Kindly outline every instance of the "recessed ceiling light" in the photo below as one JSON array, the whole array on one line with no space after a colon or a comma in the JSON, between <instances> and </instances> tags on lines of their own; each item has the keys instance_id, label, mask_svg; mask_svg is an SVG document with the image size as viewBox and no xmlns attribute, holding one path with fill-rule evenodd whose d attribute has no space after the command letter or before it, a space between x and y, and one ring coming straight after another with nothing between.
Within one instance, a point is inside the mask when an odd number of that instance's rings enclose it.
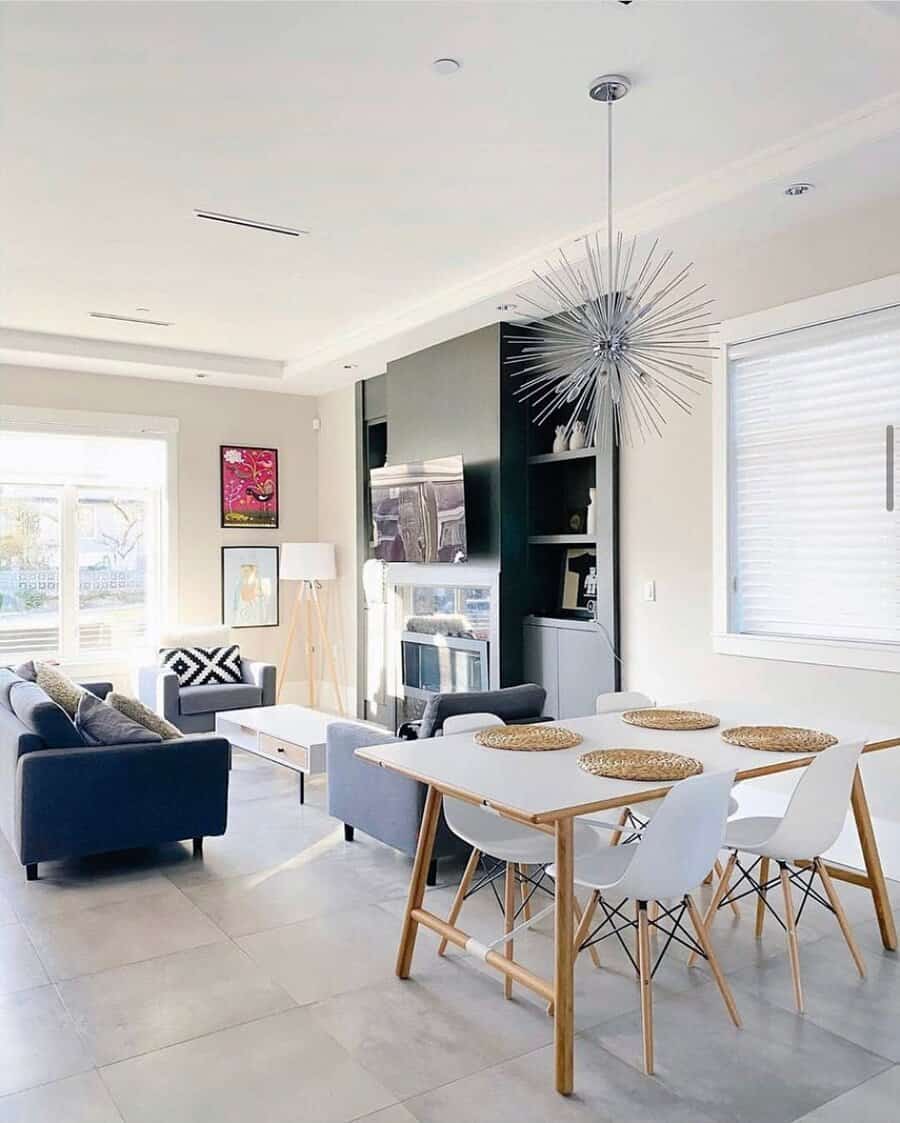
<instances>
[{"instance_id":1,"label":"recessed ceiling light","mask_svg":"<svg viewBox=\"0 0 900 1123\"><path fill-rule=\"evenodd\" d=\"M804 195L813 190L814 186L812 183L804 182L799 182L788 185L784 190L784 195L790 197L796 197Z\"/></svg>"},{"instance_id":2,"label":"recessed ceiling light","mask_svg":"<svg viewBox=\"0 0 900 1123\"><path fill-rule=\"evenodd\" d=\"M173 326L173 322L142 318L110 313L98 312L91 312L89 315L94 318L117 321L121 322L164 327Z\"/></svg>"},{"instance_id":3,"label":"recessed ceiling light","mask_svg":"<svg viewBox=\"0 0 900 1123\"><path fill-rule=\"evenodd\" d=\"M194 377L199 380L204 380L209 376L205 373L201 372L197 372Z\"/></svg>"},{"instance_id":4,"label":"recessed ceiling light","mask_svg":"<svg viewBox=\"0 0 900 1123\"><path fill-rule=\"evenodd\" d=\"M455 74L461 69L462 65L461 61L450 57L443 57L434 60L432 64L433 68L437 74L444 76Z\"/></svg>"},{"instance_id":5,"label":"recessed ceiling light","mask_svg":"<svg viewBox=\"0 0 900 1123\"><path fill-rule=\"evenodd\" d=\"M309 230L297 228L291 228L266 221L237 216L195 208L194 215L198 218L270 232L293 237L310 234Z\"/></svg>"},{"instance_id":6,"label":"recessed ceiling light","mask_svg":"<svg viewBox=\"0 0 900 1123\"><path fill-rule=\"evenodd\" d=\"M343 369L350 370L357 369L358 364L354 362L343 363Z\"/></svg>"}]
</instances>

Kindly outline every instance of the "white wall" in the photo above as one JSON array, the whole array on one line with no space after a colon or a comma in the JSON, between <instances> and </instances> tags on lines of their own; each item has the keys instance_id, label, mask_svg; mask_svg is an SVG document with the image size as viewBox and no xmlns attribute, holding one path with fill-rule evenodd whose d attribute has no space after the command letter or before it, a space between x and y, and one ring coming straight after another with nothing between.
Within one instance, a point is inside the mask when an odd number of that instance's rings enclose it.
<instances>
[{"instance_id":1,"label":"white wall","mask_svg":"<svg viewBox=\"0 0 900 1123\"><path fill-rule=\"evenodd\" d=\"M900 675L816 666L713 654L712 645L712 445L711 392L705 392L691 418L672 417L661 440L623 450L621 465L621 594L624 677L627 688L643 690L664 701L711 695L815 703L900 723ZM800 226L769 241L728 254L703 252L703 246L695 247L697 278L707 281L722 320L900 271L900 225L896 203L822 225ZM900 749L867 757L864 772L874 815L900 822ZM645 581L656 580L657 602L648 604L641 597ZM891 865L900 874L900 833Z\"/></svg>"},{"instance_id":2,"label":"white wall","mask_svg":"<svg viewBox=\"0 0 900 1123\"><path fill-rule=\"evenodd\" d=\"M316 409L315 398L220 388L207 384L185 384L80 373L0 366L0 401L7 404L175 417L178 421L178 579L180 624L197 626L221 621L221 546L312 540L317 538L317 446L312 424ZM220 529L218 445L229 443L267 446L279 448L280 524L277 530ZM231 635L247 656L280 663L289 610L282 589L281 628L237 629Z\"/></svg>"}]
</instances>

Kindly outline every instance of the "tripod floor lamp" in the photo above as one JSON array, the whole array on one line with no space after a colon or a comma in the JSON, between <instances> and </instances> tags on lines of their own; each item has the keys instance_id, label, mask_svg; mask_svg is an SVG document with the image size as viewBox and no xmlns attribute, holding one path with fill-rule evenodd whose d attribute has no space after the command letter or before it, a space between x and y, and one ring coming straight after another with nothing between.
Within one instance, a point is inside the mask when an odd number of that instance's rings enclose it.
<instances>
[{"instance_id":1,"label":"tripod floor lamp","mask_svg":"<svg viewBox=\"0 0 900 1123\"><path fill-rule=\"evenodd\" d=\"M288 663L299 619L305 607L307 691L308 703L311 708L316 707L316 638L320 642L330 680L334 689L339 713L343 716L345 712L332 644L328 633L326 616L323 612L320 595L322 583L336 580L335 546L330 543L304 542L282 544L280 551L279 577L283 581L297 582L298 586L291 613L288 634L280 670L276 699L279 700L286 678Z\"/></svg>"}]
</instances>

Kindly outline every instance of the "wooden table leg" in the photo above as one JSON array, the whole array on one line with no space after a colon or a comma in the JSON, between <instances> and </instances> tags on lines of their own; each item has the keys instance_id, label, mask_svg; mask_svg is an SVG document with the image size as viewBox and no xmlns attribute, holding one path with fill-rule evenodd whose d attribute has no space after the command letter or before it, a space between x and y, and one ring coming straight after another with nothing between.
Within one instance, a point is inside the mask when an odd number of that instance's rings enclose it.
<instances>
[{"instance_id":1,"label":"wooden table leg","mask_svg":"<svg viewBox=\"0 0 900 1123\"><path fill-rule=\"evenodd\" d=\"M893 913L870 815L860 770L857 768L852 787L851 802L866 869L870 882L876 915L878 920L883 944L887 950L897 951L897 936Z\"/></svg>"},{"instance_id":2,"label":"wooden table leg","mask_svg":"<svg viewBox=\"0 0 900 1123\"><path fill-rule=\"evenodd\" d=\"M516 912L516 867L514 863L507 861L505 875L504 910L504 932L508 934L514 929ZM514 943L513 939L507 939L504 945L504 954L507 959L514 959ZM504 995L506 999L512 998L512 977L504 974Z\"/></svg>"},{"instance_id":3,"label":"wooden table leg","mask_svg":"<svg viewBox=\"0 0 900 1123\"><path fill-rule=\"evenodd\" d=\"M574 856L573 823L571 818L557 820L555 829L556 846L555 971L554 1035L555 1047L555 1076L556 1090L565 1096L572 1093L574 1085L574 952L573 942Z\"/></svg>"},{"instance_id":4,"label":"wooden table leg","mask_svg":"<svg viewBox=\"0 0 900 1123\"><path fill-rule=\"evenodd\" d=\"M426 884L442 802L442 792L430 785L427 794L419 834L395 969L397 976L404 979L409 977L418 925L411 915L414 910L422 907Z\"/></svg>"}]
</instances>

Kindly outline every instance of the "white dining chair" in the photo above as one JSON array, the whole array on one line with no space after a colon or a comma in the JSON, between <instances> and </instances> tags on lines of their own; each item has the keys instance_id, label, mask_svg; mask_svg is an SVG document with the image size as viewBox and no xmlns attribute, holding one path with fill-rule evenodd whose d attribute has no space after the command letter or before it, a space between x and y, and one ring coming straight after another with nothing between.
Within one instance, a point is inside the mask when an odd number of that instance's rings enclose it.
<instances>
[{"instance_id":1,"label":"white dining chair","mask_svg":"<svg viewBox=\"0 0 900 1123\"><path fill-rule=\"evenodd\" d=\"M611 936L617 936L640 980L644 1069L648 1075L653 1073L652 976L673 941L706 958L727 1010L736 1027L742 1024L730 989L721 970L701 915L690 894L702 883L723 843L730 791L734 781L735 771L702 774L679 782L671 789L638 841L600 849L582 857L575 856L574 884L592 890L575 937L575 954ZM656 927L665 939L656 963L651 963L650 930ZM637 960L621 932L637 928ZM673 907L661 906L658 919L649 913L648 905L675 900ZM628 901L636 902L636 920L623 911ZM591 927L598 906L605 916L595 929ZM682 925L686 913L692 924L694 936ZM610 905L609 897L620 901ZM555 874L552 864L547 873Z\"/></svg>"},{"instance_id":2,"label":"white dining chair","mask_svg":"<svg viewBox=\"0 0 900 1123\"><path fill-rule=\"evenodd\" d=\"M618 691L599 694L595 701L595 713L599 715L610 713L621 713L629 710L651 708L655 706L654 700L641 692L633 691Z\"/></svg>"},{"instance_id":3,"label":"white dining chair","mask_svg":"<svg viewBox=\"0 0 900 1123\"><path fill-rule=\"evenodd\" d=\"M520 912L526 921L532 920L531 902L535 893L541 888L545 868L555 858L555 839L544 832L518 824L488 809L446 795L443 801L444 817L450 829L473 848L451 907L447 922L455 926L465 899L504 875L503 913L505 934L511 932ZM445 737L506 724L498 717L488 712L450 716L442 723ZM598 835L592 828L576 824L575 844L577 853L586 853L602 844ZM486 870L479 882L472 889L472 882L479 865L485 856L495 859L495 866ZM512 959L514 942L511 938L504 944L504 954ZM506 998L511 996L512 979L505 975L504 987ZM582 919L580 904L575 900L576 925ZM447 941L442 939L438 948L438 955L446 953ZM516 900L517 882L521 890L521 905Z\"/></svg>"},{"instance_id":4,"label":"white dining chair","mask_svg":"<svg viewBox=\"0 0 900 1123\"><path fill-rule=\"evenodd\" d=\"M834 914L861 978L866 976L865 964L822 856L836 842L845 822L853 781L864 743L837 744L819 753L805 769L782 817L759 816L738 818L728 822L724 847L732 850L703 922L709 930L718 909L738 896L757 894L756 939L762 938L766 909L775 917L786 932L796 1007L801 1014L805 1010L800 975L797 924L810 897ZM768 891L780 883L785 907L783 920L768 901ZM738 858L740 852L756 856L756 861L747 869ZM797 884L803 895L795 915L792 888ZM780 875L769 880L770 862L777 862ZM814 884L817 875L825 891L825 898L815 890ZM732 887L730 882L736 868L740 876ZM744 881L749 887L738 895Z\"/></svg>"}]
</instances>

